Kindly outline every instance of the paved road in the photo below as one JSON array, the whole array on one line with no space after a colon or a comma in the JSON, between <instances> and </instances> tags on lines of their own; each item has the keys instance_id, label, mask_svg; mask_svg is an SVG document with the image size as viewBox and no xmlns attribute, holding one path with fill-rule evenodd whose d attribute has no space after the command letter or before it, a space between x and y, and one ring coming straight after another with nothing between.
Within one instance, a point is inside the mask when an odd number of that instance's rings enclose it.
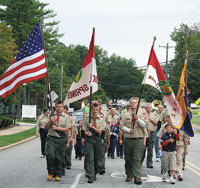
<instances>
[{"instance_id":1,"label":"paved road","mask_svg":"<svg viewBox=\"0 0 200 188\"><path fill-rule=\"evenodd\" d=\"M138 186L133 183L126 183L124 173L124 160L119 158L113 159L106 159L106 174L102 176L100 175L97 176L97 181L93 184L88 184L87 180L84 176L83 164L83 160L81 161L75 159L73 154L73 165L71 170L66 170L66 175L63 177L61 182L54 182L56 181L48 182L46 179L47 174L46 165L46 159L40 157L40 142L39 138L30 141L14 147L1 151L0 152L0 188L46 188L44 187L53 188L76 188L74 187L81 188L92 187L99 188L105 187L114 188L130 188L136 187L147 188L158 188L162 186L162 188L169 187L183 188L187 187L198 188L200 187L200 183L199 179L200 175L200 149L199 145L200 141L200 135L195 135L195 137L191 139L191 145L189 148L189 154L187 158L187 165L186 169L184 173L184 182L178 182L174 185L170 185L169 183L165 183L161 182L160 167L160 162L154 162L154 169L147 169L145 163L144 164L142 169L143 179L143 184Z\"/></svg>"}]
</instances>

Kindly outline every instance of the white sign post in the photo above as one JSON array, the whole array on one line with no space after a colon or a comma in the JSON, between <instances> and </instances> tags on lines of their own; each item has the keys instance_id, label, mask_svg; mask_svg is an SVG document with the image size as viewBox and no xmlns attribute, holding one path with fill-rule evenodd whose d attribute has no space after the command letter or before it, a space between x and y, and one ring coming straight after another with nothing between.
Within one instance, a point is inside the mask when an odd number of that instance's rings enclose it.
<instances>
[{"instance_id":1,"label":"white sign post","mask_svg":"<svg viewBox=\"0 0 200 188\"><path fill-rule=\"evenodd\" d=\"M25 118L34 118L36 121L36 110L37 106L35 105L22 105L22 119Z\"/></svg>"}]
</instances>

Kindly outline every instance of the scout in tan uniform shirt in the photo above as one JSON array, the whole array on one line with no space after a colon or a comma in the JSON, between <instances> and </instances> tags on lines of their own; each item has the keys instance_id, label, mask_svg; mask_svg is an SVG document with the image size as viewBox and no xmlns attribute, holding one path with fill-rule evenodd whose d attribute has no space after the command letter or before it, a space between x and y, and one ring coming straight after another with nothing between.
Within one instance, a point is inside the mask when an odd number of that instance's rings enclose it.
<instances>
[{"instance_id":1,"label":"scout in tan uniform shirt","mask_svg":"<svg viewBox=\"0 0 200 188\"><path fill-rule=\"evenodd\" d=\"M183 181L183 174L182 170L183 166L183 155L187 155L188 153L188 146L187 148L188 144L189 136L185 134L187 133L183 132L185 131L179 130L180 140L176 142L176 169L178 177L179 182L180 181Z\"/></svg>"},{"instance_id":2,"label":"scout in tan uniform shirt","mask_svg":"<svg viewBox=\"0 0 200 188\"><path fill-rule=\"evenodd\" d=\"M64 109L64 107L62 101L57 101L56 104L56 112L54 116L50 119L45 126L46 129L49 129L48 133L47 146L47 157L46 155L47 163L48 176L46 180L51 181L54 175L56 181L60 181L61 180L62 170L62 166L64 158L64 154L66 142L67 137L66 136L67 131L69 131L69 128L67 128L67 115L63 113Z\"/></svg>"},{"instance_id":3,"label":"scout in tan uniform shirt","mask_svg":"<svg viewBox=\"0 0 200 188\"><path fill-rule=\"evenodd\" d=\"M161 124L164 122L162 122L164 118L163 119L164 115L163 117L164 113L164 106L160 104L158 107L158 116L157 129L155 131L155 136L156 134L155 141L155 147L156 161L159 162L161 157L161 152L160 150L162 149L159 149L159 141L158 141L159 139L157 135L158 132L161 126Z\"/></svg>"},{"instance_id":4,"label":"scout in tan uniform shirt","mask_svg":"<svg viewBox=\"0 0 200 188\"><path fill-rule=\"evenodd\" d=\"M89 117L88 116L84 118L83 126L85 131L85 135L86 139L85 140L85 167L86 175L88 178L88 183L93 183L93 181L96 181L96 174L98 173L98 169L99 151L99 147L101 146L102 142L101 135L102 133L105 129L105 123L103 119L99 117L99 108L98 103L93 103L92 106L92 112L91 123L87 123L90 121L88 121Z\"/></svg>"},{"instance_id":5,"label":"scout in tan uniform shirt","mask_svg":"<svg viewBox=\"0 0 200 188\"><path fill-rule=\"evenodd\" d=\"M158 117L156 112L151 112L151 104L146 104L145 107L144 107L148 116L148 124L147 129L148 133L148 137L146 141L146 146L144 152L143 158L142 162L144 160L146 152L146 147L147 149L147 157L146 162L147 168L153 168L153 148L155 141L155 131L157 127L157 121Z\"/></svg>"},{"instance_id":6,"label":"scout in tan uniform shirt","mask_svg":"<svg viewBox=\"0 0 200 188\"><path fill-rule=\"evenodd\" d=\"M117 121L117 120L119 117L116 112L116 109L114 108L112 108L107 118L107 122L110 123L114 121L116 125Z\"/></svg>"},{"instance_id":7,"label":"scout in tan uniform shirt","mask_svg":"<svg viewBox=\"0 0 200 188\"><path fill-rule=\"evenodd\" d=\"M102 143L100 145L99 157L98 170L100 175L103 175L105 172L105 157L106 149L110 147L110 128L106 123L105 130L105 135L102 135ZM101 118L105 121L103 122L107 122L108 112L104 110L103 110L102 106L102 102L101 99L99 99L97 100L99 107L99 114L100 118Z\"/></svg>"},{"instance_id":8,"label":"scout in tan uniform shirt","mask_svg":"<svg viewBox=\"0 0 200 188\"><path fill-rule=\"evenodd\" d=\"M146 126L146 122L148 117L143 114L141 110L139 110L137 115L136 116L136 111L138 103L138 98L132 98L130 99L131 111L124 114L121 121L121 129L123 130L125 139L124 142L125 164L125 172L127 175L126 181L128 182L132 181L133 176L134 178L134 183L137 184L142 184L141 175L141 162L144 150L144 146L145 138L147 135Z\"/></svg>"},{"instance_id":9,"label":"scout in tan uniform shirt","mask_svg":"<svg viewBox=\"0 0 200 188\"><path fill-rule=\"evenodd\" d=\"M71 162L72 146L74 134L74 123L75 125L73 118L69 113L68 115L68 106L64 106L64 113L66 114L67 118L67 128L69 128L69 131L67 133L67 142L66 144L64 157L63 166L62 175L65 175L65 168L67 169L71 169Z\"/></svg>"},{"instance_id":10,"label":"scout in tan uniform shirt","mask_svg":"<svg viewBox=\"0 0 200 188\"><path fill-rule=\"evenodd\" d=\"M40 135L39 134L40 131L41 147L41 158L44 158L46 155L46 142L47 138L48 130L45 129L45 126L46 124L49 120L49 110L48 108L44 108L43 110L43 114L39 117L37 121L36 136Z\"/></svg>"}]
</instances>

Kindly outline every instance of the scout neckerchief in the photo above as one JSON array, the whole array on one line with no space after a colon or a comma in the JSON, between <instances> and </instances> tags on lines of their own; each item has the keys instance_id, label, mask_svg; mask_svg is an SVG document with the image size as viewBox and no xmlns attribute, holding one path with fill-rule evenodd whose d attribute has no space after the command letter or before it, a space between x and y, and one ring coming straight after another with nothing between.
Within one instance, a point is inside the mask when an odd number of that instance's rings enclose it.
<instances>
[{"instance_id":1,"label":"scout neckerchief","mask_svg":"<svg viewBox=\"0 0 200 188\"><path fill-rule=\"evenodd\" d=\"M57 118L55 122L55 123L58 127L60 117L57 113Z\"/></svg>"},{"instance_id":2,"label":"scout neckerchief","mask_svg":"<svg viewBox=\"0 0 200 188\"><path fill-rule=\"evenodd\" d=\"M96 119L99 117L92 117L92 118L94 121L94 126L96 129Z\"/></svg>"},{"instance_id":3,"label":"scout neckerchief","mask_svg":"<svg viewBox=\"0 0 200 188\"><path fill-rule=\"evenodd\" d=\"M131 123L133 129L134 127L135 121L135 117L133 113L132 116Z\"/></svg>"}]
</instances>

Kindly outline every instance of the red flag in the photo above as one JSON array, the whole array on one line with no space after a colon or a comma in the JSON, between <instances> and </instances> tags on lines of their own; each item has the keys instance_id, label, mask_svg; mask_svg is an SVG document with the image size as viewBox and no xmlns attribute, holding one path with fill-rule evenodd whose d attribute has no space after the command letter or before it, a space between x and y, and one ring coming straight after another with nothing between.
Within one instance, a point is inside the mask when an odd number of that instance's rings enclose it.
<instances>
[{"instance_id":1,"label":"red flag","mask_svg":"<svg viewBox=\"0 0 200 188\"><path fill-rule=\"evenodd\" d=\"M2 77L0 79L0 94L3 99L15 91L18 86L31 81L37 80L47 76L47 70L44 53L44 49L40 24L40 22L38 22L31 33L28 37L26 42L25 42L17 55Z\"/></svg>"},{"instance_id":2,"label":"red flag","mask_svg":"<svg viewBox=\"0 0 200 188\"><path fill-rule=\"evenodd\" d=\"M177 126L181 123L180 122L182 111L180 107L172 89L169 83L166 79L163 71L157 58L154 50L152 45L147 70L145 74L145 76L143 80L143 84L148 84L156 88L160 91L163 96L169 113L172 121L173 123L173 125Z\"/></svg>"}]
</instances>

